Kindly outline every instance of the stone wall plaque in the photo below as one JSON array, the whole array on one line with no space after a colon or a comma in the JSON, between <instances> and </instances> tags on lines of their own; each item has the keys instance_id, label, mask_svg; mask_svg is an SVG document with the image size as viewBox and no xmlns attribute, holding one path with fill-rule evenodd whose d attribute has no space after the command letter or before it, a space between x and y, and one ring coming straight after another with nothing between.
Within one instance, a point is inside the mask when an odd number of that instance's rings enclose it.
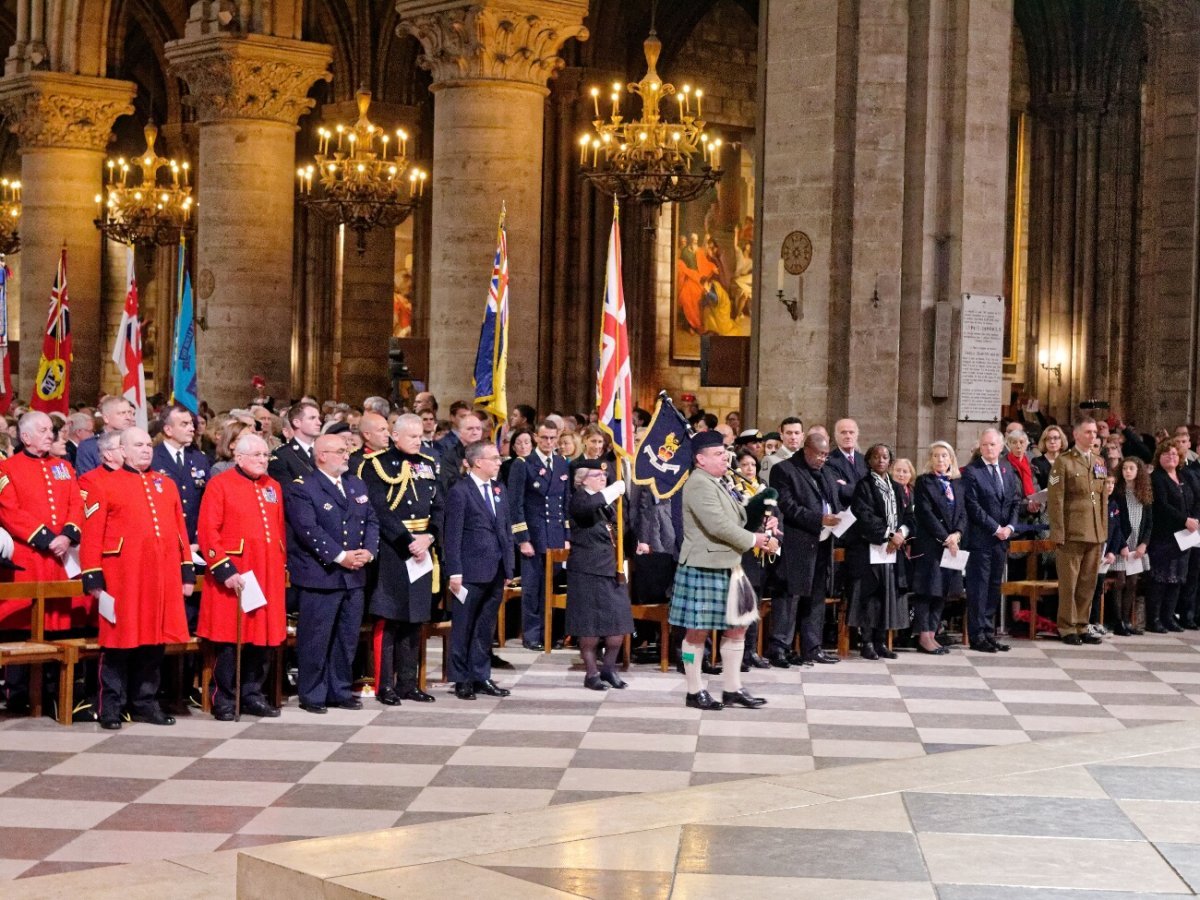
<instances>
[{"instance_id":1,"label":"stone wall plaque","mask_svg":"<svg viewBox=\"0 0 1200 900\"><path fill-rule=\"evenodd\" d=\"M213 293L215 289L215 277L210 269L205 268L200 271L197 277L196 288L199 298L207 300Z\"/></svg>"},{"instance_id":2,"label":"stone wall plaque","mask_svg":"<svg viewBox=\"0 0 1200 900\"><path fill-rule=\"evenodd\" d=\"M959 401L958 420L965 422L993 422L999 419L1001 407L1005 304L1003 296L963 294L959 348Z\"/></svg>"}]
</instances>

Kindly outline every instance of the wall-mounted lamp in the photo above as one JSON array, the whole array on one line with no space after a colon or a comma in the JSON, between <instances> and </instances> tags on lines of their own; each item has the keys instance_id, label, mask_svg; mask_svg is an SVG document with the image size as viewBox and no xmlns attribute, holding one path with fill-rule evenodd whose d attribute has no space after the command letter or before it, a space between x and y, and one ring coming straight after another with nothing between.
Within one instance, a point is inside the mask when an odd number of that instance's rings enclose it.
<instances>
[{"instance_id":1,"label":"wall-mounted lamp","mask_svg":"<svg viewBox=\"0 0 1200 900\"><path fill-rule=\"evenodd\" d=\"M1062 369L1063 361L1061 353L1056 356L1054 365L1050 365L1050 355L1048 350L1042 350L1039 356L1040 367L1049 373L1053 373L1056 379L1058 385L1062 385Z\"/></svg>"}]
</instances>

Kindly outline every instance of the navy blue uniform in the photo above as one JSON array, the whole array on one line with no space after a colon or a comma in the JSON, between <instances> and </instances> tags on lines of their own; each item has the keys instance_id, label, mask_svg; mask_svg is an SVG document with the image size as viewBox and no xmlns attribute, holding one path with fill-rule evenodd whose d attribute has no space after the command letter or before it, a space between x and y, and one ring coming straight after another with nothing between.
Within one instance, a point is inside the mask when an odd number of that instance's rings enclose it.
<instances>
[{"instance_id":1,"label":"navy blue uniform","mask_svg":"<svg viewBox=\"0 0 1200 900\"><path fill-rule=\"evenodd\" d=\"M289 524L288 545L288 568L299 605L297 651L299 662L298 692L301 703L316 707L351 701L351 668L363 617L366 567L350 571L335 561L341 553L362 549L377 557L379 545L379 526L364 483L348 473L340 476L344 494L322 471L292 481L286 489L285 513Z\"/></svg>"},{"instance_id":2,"label":"navy blue uniform","mask_svg":"<svg viewBox=\"0 0 1200 900\"><path fill-rule=\"evenodd\" d=\"M204 453L192 447L183 447L184 463L180 466L172 449L163 441L154 447L151 468L165 475L175 483L179 491L190 543L197 544L197 525L201 500L209 477L209 462Z\"/></svg>"},{"instance_id":3,"label":"navy blue uniform","mask_svg":"<svg viewBox=\"0 0 1200 900\"><path fill-rule=\"evenodd\" d=\"M460 576L467 592L466 601L448 597L452 620L449 678L455 682L483 682L491 679L491 643L505 580L512 577L514 564L509 506L504 488L497 482L488 483L490 502L484 499L483 492L469 473L457 482L448 494L444 523L444 556L448 577Z\"/></svg>"},{"instance_id":4,"label":"navy blue uniform","mask_svg":"<svg viewBox=\"0 0 1200 900\"><path fill-rule=\"evenodd\" d=\"M544 585L545 553L548 548L563 548L569 539L569 520L567 506L572 492L568 462L555 453L548 461L535 451L525 458L513 460L508 479L508 495L511 501L513 539L518 544L529 541L535 551L532 556L519 557L522 592L522 636L525 644L536 644L549 636L544 636Z\"/></svg>"}]
</instances>

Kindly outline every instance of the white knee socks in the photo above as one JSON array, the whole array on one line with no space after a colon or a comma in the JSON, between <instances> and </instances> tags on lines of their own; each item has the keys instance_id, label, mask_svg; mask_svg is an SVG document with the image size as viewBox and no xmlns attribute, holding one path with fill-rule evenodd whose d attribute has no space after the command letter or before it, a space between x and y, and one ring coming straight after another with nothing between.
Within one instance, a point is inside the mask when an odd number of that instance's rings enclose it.
<instances>
[{"instance_id":1,"label":"white knee socks","mask_svg":"<svg viewBox=\"0 0 1200 900\"><path fill-rule=\"evenodd\" d=\"M704 644L692 644L685 638L681 645L681 657L683 662L687 692L693 694L703 690L702 677L702 663L704 651Z\"/></svg>"},{"instance_id":2,"label":"white knee socks","mask_svg":"<svg viewBox=\"0 0 1200 900\"><path fill-rule=\"evenodd\" d=\"M721 643L721 656L723 664L723 690L727 692L735 692L742 689L741 668L745 646L744 636L736 639L724 637Z\"/></svg>"}]
</instances>

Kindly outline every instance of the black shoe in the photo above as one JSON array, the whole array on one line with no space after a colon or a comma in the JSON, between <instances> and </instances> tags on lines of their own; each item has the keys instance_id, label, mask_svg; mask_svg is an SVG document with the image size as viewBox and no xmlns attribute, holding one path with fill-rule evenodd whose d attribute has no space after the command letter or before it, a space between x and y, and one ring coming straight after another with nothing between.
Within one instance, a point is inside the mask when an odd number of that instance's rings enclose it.
<instances>
[{"instance_id":1,"label":"black shoe","mask_svg":"<svg viewBox=\"0 0 1200 900\"><path fill-rule=\"evenodd\" d=\"M773 654L769 657L768 664L771 666L783 669L787 669L791 667L791 664L788 658L782 654Z\"/></svg>"},{"instance_id":2,"label":"black shoe","mask_svg":"<svg viewBox=\"0 0 1200 900\"><path fill-rule=\"evenodd\" d=\"M881 658L886 659L897 659L898 657L895 652L888 648L886 644L877 644L875 647L877 655Z\"/></svg>"},{"instance_id":3,"label":"black shoe","mask_svg":"<svg viewBox=\"0 0 1200 900\"><path fill-rule=\"evenodd\" d=\"M111 730L119 730L122 726L121 720L117 719L112 719L104 718L99 720L99 724L102 729Z\"/></svg>"},{"instance_id":4,"label":"black shoe","mask_svg":"<svg viewBox=\"0 0 1200 900\"><path fill-rule=\"evenodd\" d=\"M401 695L403 699L423 703L431 703L436 701L435 697L423 691L415 688L405 692Z\"/></svg>"},{"instance_id":5,"label":"black shoe","mask_svg":"<svg viewBox=\"0 0 1200 900\"><path fill-rule=\"evenodd\" d=\"M511 694L510 690L503 688L490 679L483 681L476 681L473 685L475 692L497 697L505 697Z\"/></svg>"},{"instance_id":6,"label":"black shoe","mask_svg":"<svg viewBox=\"0 0 1200 900\"><path fill-rule=\"evenodd\" d=\"M1083 641L1081 635L1077 634L1069 634L1062 636L1062 643L1069 645L1077 646L1082 645Z\"/></svg>"},{"instance_id":7,"label":"black shoe","mask_svg":"<svg viewBox=\"0 0 1200 900\"><path fill-rule=\"evenodd\" d=\"M740 673L748 673L751 668L750 663L744 660L740 665Z\"/></svg>"},{"instance_id":8,"label":"black shoe","mask_svg":"<svg viewBox=\"0 0 1200 900\"><path fill-rule=\"evenodd\" d=\"M564 649L564 644L563 640L555 640L552 645L552 650L560 650Z\"/></svg>"},{"instance_id":9,"label":"black shoe","mask_svg":"<svg viewBox=\"0 0 1200 900\"><path fill-rule=\"evenodd\" d=\"M997 647L989 641L985 640L980 640L978 641L972 641L969 645L970 649L978 652L987 653L997 653Z\"/></svg>"},{"instance_id":10,"label":"black shoe","mask_svg":"<svg viewBox=\"0 0 1200 900\"><path fill-rule=\"evenodd\" d=\"M1156 624L1148 624L1144 630L1144 633L1161 634L1168 633L1168 629L1159 624L1155 623Z\"/></svg>"},{"instance_id":11,"label":"black shoe","mask_svg":"<svg viewBox=\"0 0 1200 900\"><path fill-rule=\"evenodd\" d=\"M389 706L397 706L401 705L401 698L397 692L393 689L384 689L376 694L376 700L380 703Z\"/></svg>"},{"instance_id":12,"label":"black shoe","mask_svg":"<svg viewBox=\"0 0 1200 900\"><path fill-rule=\"evenodd\" d=\"M614 689L625 689L628 685L614 671L608 670L602 670L600 674L600 678Z\"/></svg>"},{"instance_id":13,"label":"black shoe","mask_svg":"<svg viewBox=\"0 0 1200 900\"><path fill-rule=\"evenodd\" d=\"M755 653L751 653L746 659L750 666L757 669L765 669L770 668L771 664L759 654Z\"/></svg>"},{"instance_id":14,"label":"black shoe","mask_svg":"<svg viewBox=\"0 0 1200 900\"><path fill-rule=\"evenodd\" d=\"M235 720L235 713L231 710L223 710L219 711L213 710L213 716L216 721L225 722L231 722Z\"/></svg>"},{"instance_id":15,"label":"black shoe","mask_svg":"<svg viewBox=\"0 0 1200 900\"><path fill-rule=\"evenodd\" d=\"M72 714L72 723L94 723L98 721L98 715L93 705L86 701L76 706Z\"/></svg>"},{"instance_id":16,"label":"black shoe","mask_svg":"<svg viewBox=\"0 0 1200 900\"><path fill-rule=\"evenodd\" d=\"M1113 631L1114 635L1121 636L1130 636L1131 632L1130 626L1125 622L1119 621L1114 624Z\"/></svg>"},{"instance_id":17,"label":"black shoe","mask_svg":"<svg viewBox=\"0 0 1200 900\"><path fill-rule=\"evenodd\" d=\"M727 707L735 706L735 705L753 709L758 708L766 704L767 700L763 698L752 696L744 687L734 692L722 692L722 699L723 705Z\"/></svg>"},{"instance_id":18,"label":"black shoe","mask_svg":"<svg viewBox=\"0 0 1200 900\"><path fill-rule=\"evenodd\" d=\"M585 676L584 685L586 689L603 692L608 690L608 686L599 674Z\"/></svg>"},{"instance_id":19,"label":"black shoe","mask_svg":"<svg viewBox=\"0 0 1200 900\"><path fill-rule=\"evenodd\" d=\"M709 711L720 710L724 708L724 704L714 699L706 690L702 690L696 693L687 693L684 704L688 707Z\"/></svg>"},{"instance_id":20,"label":"black shoe","mask_svg":"<svg viewBox=\"0 0 1200 900\"><path fill-rule=\"evenodd\" d=\"M363 705L360 699L353 697L347 699L329 704L331 706L342 709L353 710L359 710L363 709Z\"/></svg>"},{"instance_id":21,"label":"black shoe","mask_svg":"<svg viewBox=\"0 0 1200 900\"><path fill-rule=\"evenodd\" d=\"M455 684L455 696L461 700L476 700L476 695L473 686L471 682L460 682Z\"/></svg>"},{"instance_id":22,"label":"black shoe","mask_svg":"<svg viewBox=\"0 0 1200 900\"><path fill-rule=\"evenodd\" d=\"M249 703L243 703L241 707L241 712L245 714L262 718L273 718L280 717L281 711L277 708L265 702L251 702Z\"/></svg>"},{"instance_id":23,"label":"black shoe","mask_svg":"<svg viewBox=\"0 0 1200 900\"><path fill-rule=\"evenodd\" d=\"M949 649L945 646L940 646L936 649L932 650L927 649L918 643L916 648L919 653L930 655L946 655L949 653Z\"/></svg>"},{"instance_id":24,"label":"black shoe","mask_svg":"<svg viewBox=\"0 0 1200 900\"><path fill-rule=\"evenodd\" d=\"M1170 619L1164 626L1168 632L1176 633L1177 632L1181 632L1185 630L1176 622Z\"/></svg>"},{"instance_id":25,"label":"black shoe","mask_svg":"<svg viewBox=\"0 0 1200 900\"><path fill-rule=\"evenodd\" d=\"M1200 623L1191 620L1187 620L1180 623L1182 627L1186 630L1200 630Z\"/></svg>"},{"instance_id":26,"label":"black shoe","mask_svg":"<svg viewBox=\"0 0 1200 900\"><path fill-rule=\"evenodd\" d=\"M141 714L131 714L130 719L133 722L137 722L162 726L172 726L177 723L174 717L165 713L160 710L157 710L151 713Z\"/></svg>"},{"instance_id":27,"label":"black shoe","mask_svg":"<svg viewBox=\"0 0 1200 900\"><path fill-rule=\"evenodd\" d=\"M995 649L1000 652L1007 652L1011 649L1010 645L997 641L993 638L989 638L989 641Z\"/></svg>"},{"instance_id":28,"label":"black shoe","mask_svg":"<svg viewBox=\"0 0 1200 900\"><path fill-rule=\"evenodd\" d=\"M1136 626L1131 623L1127 625L1130 636L1140 636L1145 634L1145 630Z\"/></svg>"},{"instance_id":29,"label":"black shoe","mask_svg":"<svg viewBox=\"0 0 1200 900\"><path fill-rule=\"evenodd\" d=\"M719 675L723 673L723 663L714 664L706 657L702 664L702 673L708 675Z\"/></svg>"},{"instance_id":30,"label":"black shoe","mask_svg":"<svg viewBox=\"0 0 1200 900\"><path fill-rule=\"evenodd\" d=\"M491 656L491 667L504 670L512 670L515 668L513 664L501 658L493 653Z\"/></svg>"},{"instance_id":31,"label":"black shoe","mask_svg":"<svg viewBox=\"0 0 1200 900\"><path fill-rule=\"evenodd\" d=\"M327 714L327 707L323 704L311 704L301 701L299 704L299 708L304 711L315 714Z\"/></svg>"},{"instance_id":32,"label":"black shoe","mask_svg":"<svg viewBox=\"0 0 1200 900\"><path fill-rule=\"evenodd\" d=\"M787 654L787 661L793 666L801 666L808 662L805 657L801 652L793 651Z\"/></svg>"},{"instance_id":33,"label":"black shoe","mask_svg":"<svg viewBox=\"0 0 1200 900\"><path fill-rule=\"evenodd\" d=\"M1080 639L1083 644L1096 645L1102 644L1103 642L1102 638L1097 635L1087 632L1079 635Z\"/></svg>"},{"instance_id":34,"label":"black shoe","mask_svg":"<svg viewBox=\"0 0 1200 900\"><path fill-rule=\"evenodd\" d=\"M523 640L522 645L524 649L537 652L542 652L546 648L542 642L524 642Z\"/></svg>"},{"instance_id":35,"label":"black shoe","mask_svg":"<svg viewBox=\"0 0 1200 900\"><path fill-rule=\"evenodd\" d=\"M836 664L840 662L839 656L828 654L823 650L819 650L806 659L806 662L821 664Z\"/></svg>"},{"instance_id":36,"label":"black shoe","mask_svg":"<svg viewBox=\"0 0 1200 900\"><path fill-rule=\"evenodd\" d=\"M863 659L874 661L879 659L879 655L876 651L876 649L871 643L863 643L861 647L861 655Z\"/></svg>"}]
</instances>

